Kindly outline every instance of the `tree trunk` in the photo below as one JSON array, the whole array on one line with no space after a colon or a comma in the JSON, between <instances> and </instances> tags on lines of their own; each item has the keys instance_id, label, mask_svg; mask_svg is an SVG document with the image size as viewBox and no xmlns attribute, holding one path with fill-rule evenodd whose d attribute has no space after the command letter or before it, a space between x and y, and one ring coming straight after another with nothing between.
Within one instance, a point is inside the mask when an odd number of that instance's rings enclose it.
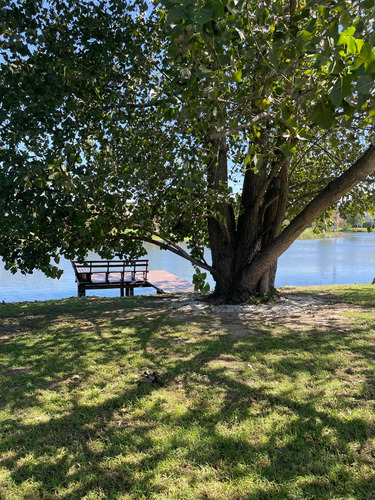
<instances>
[{"instance_id":1,"label":"tree trunk","mask_svg":"<svg viewBox=\"0 0 375 500\"><path fill-rule=\"evenodd\" d=\"M216 270L214 275L215 283L215 291L209 296L209 301L230 304L235 304L244 303L255 297L262 297L266 294L275 293L275 281L277 262L276 260L257 280L252 280L250 276L244 272L238 273L236 276L229 274L225 268L224 273L220 273L224 267ZM228 263L228 267L233 262L231 259Z\"/></svg>"},{"instance_id":2,"label":"tree trunk","mask_svg":"<svg viewBox=\"0 0 375 500\"><path fill-rule=\"evenodd\" d=\"M239 303L244 302L255 296L261 296L274 290L277 261L273 263L254 281L248 278L246 271L249 264L256 255L263 250L279 235L285 212L288 188L288 170L289 162L283 159L271 166L269 176L265 172L256 175L252 169L248 169L245 174L241 203L240 214L236 224L233 207L225 203L216 208L216 217L208 217L208 226L212 259L213 275L216 285L210 300L228 303ZM214 144L216 152L215 157L209 165L208 174L209 189L217 190L222 182L227 183L227 159L225 139L220 139Z\"/></svg>"},{"instance_id":3,"label":"tree trunk","mask_svg":"<svg viewBox=\"0 0 375 500\"><path fill-rule=\"evenodd\" d=\"M270 173L255 174L250 168L245 174L240 210L240 214L235 222L233 207L227 204L219 206L217 212L221 217L209 217L208 222L209 233L212 255L212 272L216 285L210 300L226 303L243 303L254 297L258 297L274 291L275 278L278 258L308 226L312 224L320 214L367 176L375 167L375 148L371 145L364 154L347 170L340 176L329 183L305 208L289 225L283 232L281 230L286 208L288 193L288 176L289 162L285 159L281 159L267 169ZM210 165L208 180L210 188L217 189L221 181L226 183L227 161L225 138L216 143L217 153Z\"/></svg>"}]
</instances>

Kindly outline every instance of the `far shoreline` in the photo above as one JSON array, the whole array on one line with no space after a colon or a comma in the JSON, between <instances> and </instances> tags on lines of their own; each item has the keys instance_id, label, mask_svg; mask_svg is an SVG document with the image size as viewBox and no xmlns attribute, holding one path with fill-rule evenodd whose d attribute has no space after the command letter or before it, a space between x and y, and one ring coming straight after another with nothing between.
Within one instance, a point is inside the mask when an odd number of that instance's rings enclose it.
<instances>
[{"instance_id":1,"label":"far shoreline","mask_svg":"<svg viewBox=\"0 0 375 500\"><path fill-rule=\"evenodd\" d=\"M307 228L298 238L298 240L320 239L333 238L342 238L347 236L353 233L364 233L368 232L366 228L356 228L349 231L330 231L318 233L314 233L313 228Z\"/></svg>"}]
</instances>

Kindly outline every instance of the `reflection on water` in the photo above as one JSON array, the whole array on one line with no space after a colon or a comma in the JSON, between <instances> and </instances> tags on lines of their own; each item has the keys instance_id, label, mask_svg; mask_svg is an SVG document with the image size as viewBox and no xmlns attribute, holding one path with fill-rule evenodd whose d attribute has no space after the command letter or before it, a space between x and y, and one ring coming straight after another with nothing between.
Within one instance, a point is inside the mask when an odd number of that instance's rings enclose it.
<instances>
[{"instance_id":1,"label":"reflection on water","mask_svg":"<svg viewBox=\"0 0 375 500\"><path fill-rule=\"evenodd\" d=\"M366 284L370 283L375 276L375 233L358 233L341 238L336 238L316 240L298 240L280 257L276 279L276 286L292 285L296 286L357 283ZM76 296L77 292L73 270L69 261L61 260L61 266L64 270L63 276L58 280L47 278L42 273L37 271L30 275L25 276L19 273L13 275L0 265L0 299L9 302L29 300L42 300L55 299ZM193 269L190 263L172 253L160 250L157 246L146 245L151 270L165 270L191 281ZM119 296L119 290L96 290L87 292L88 295L107 296ZM136 289L135 294L154 293L151 289ZM209 262L209 251L205 258ZM210 279L211 287L214 282ZM92 253L91 258L96 257Z\"/></svg>"}]
</instances>

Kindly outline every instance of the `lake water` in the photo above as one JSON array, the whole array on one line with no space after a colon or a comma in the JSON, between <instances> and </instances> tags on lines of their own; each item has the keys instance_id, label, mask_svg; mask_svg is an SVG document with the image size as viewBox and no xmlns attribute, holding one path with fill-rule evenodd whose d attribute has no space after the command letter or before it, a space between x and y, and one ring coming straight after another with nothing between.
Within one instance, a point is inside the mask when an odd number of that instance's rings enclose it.
<instances>
[{"instance_id":1,"label":"lake water","mask_svg":"<svg viewBox=\"0 0 375 500\"><path fill-rule=\"evenodd\" d=\"M375 233L354 233L341 238L336 238L312 240L298 240L280 257L276 279L276 287L287 285L296 286L339 284L369 284L375 276ZM62 260L60 265L64 270L63 276L58 280L47 278L40 272L36 271L32 275L12 274L4 269L0 262L0 301L10 302L21 301L56 299L76 296L77 288L73 270L69 261ZM169 252L163 251L157 247L146 245L151 270L166 270L191 282L193 269L189 262ZM86 295L109 296L119 296L119 290L89 290ZM154 289L136 289L134 294L154 293ZM214 280L209 279L211 288ZM206 260L209 260L209 252L207 252Z\"/></svg>"}]
</instances>

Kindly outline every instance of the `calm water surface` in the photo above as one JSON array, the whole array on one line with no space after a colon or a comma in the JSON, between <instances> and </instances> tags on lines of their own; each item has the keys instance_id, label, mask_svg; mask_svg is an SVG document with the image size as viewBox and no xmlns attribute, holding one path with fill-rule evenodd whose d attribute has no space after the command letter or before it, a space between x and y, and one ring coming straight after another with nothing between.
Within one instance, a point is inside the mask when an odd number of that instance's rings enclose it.
<instances>
[{"instance_id":1,"label":"calm water surface","mask_svg":"<svg viewBox=\"0 0 375 500\"><path fill-rule=\"evenodd\" d=\"M357 233L338 238L311 240L298 240L280 257L276 279L276 286L292 285L296 286L313 285L344 284L369 284L375 276L375 233ZM0 301L11 302L20 301L57 299L76 296L77 289L73 270L69 261L62 261L61 266L64 270L63 276L58 280L47 278L42 273L37 271L30 275L25 276L20 273L13 275L4 269L0 261ZM165 270L191 281L193 270L192 266L182 258L153 246L147 245L148 258L150 259L150 269L157 270ZM86 291L87 295L108 296L119 296L119 290L96 290ZM134 294L147 293L155 293L152 289L136 289ZM211 278L210 283L214 285Z\"/></svg>"}]
</instances>

